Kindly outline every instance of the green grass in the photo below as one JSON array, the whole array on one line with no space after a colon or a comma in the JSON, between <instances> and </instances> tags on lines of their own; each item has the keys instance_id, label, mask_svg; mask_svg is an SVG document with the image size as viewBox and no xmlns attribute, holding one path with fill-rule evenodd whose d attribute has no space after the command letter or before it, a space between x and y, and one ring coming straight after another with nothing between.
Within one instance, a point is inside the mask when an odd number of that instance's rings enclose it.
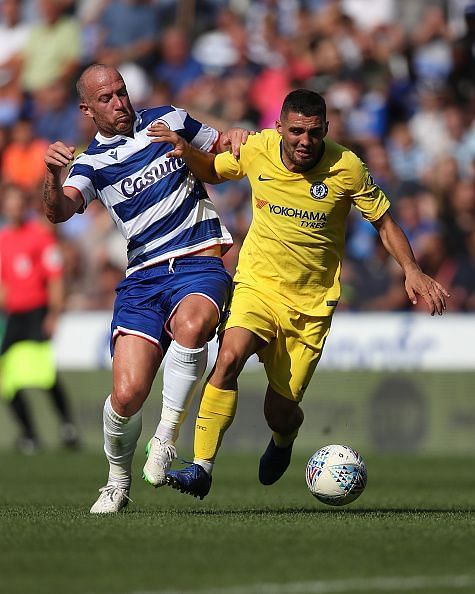
<instances>
[{"instance_id":1,"label":"green grass","mask_svg":"<svg viewBox=\"0 0 475 594\"><path fill-rule=\"evenodd\" d=\"M133 501L126 512L112 517L89 516L88 510L105 478L106 464L100 452L63 453L50 450L31 458L2 452L2 474L0 492L0 592L7 594L156 594L163 593L284 594L410 592L429 594L470 593L475 592L475 478L473 458L424 458L397 456L368 458L369 484L361 498L346 508L332 509L313 499L306 489L304 475L305 458L297 455L285 477L273 487L260 487L256 475L258 453L221 457L215 469L213 490L202 502L167 488L155 490L139 479L143 455L138 453L134 470Z\"/></svg>"}]
</instances>

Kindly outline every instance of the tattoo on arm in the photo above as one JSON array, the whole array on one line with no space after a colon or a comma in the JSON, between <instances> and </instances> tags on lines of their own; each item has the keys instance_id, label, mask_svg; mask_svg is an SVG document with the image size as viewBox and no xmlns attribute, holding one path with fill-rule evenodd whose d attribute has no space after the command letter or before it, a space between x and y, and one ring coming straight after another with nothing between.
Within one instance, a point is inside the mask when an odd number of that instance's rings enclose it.
<instances>
[{"instance_id":1,"label":"tattoo on arm","mask_svg":"<svg viewBox=\"0 0 475 594\"><path fill-rule=\"evenodd\" d=\"M46 179L44 184L43 191L43 200L44 210L46 215L49 220L54 221L58 212L59 203L58 199L59 187L55 182L50 179Z\"/></svg>"}]
</instances>

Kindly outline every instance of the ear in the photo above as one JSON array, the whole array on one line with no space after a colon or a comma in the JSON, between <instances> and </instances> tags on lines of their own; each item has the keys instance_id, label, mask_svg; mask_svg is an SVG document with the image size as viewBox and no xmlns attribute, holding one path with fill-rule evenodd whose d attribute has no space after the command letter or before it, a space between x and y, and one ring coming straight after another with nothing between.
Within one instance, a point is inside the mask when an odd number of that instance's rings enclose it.
<instances>
[{"instance_id":1,"label":"ear","mask_svg":"<svg viewBox=\"0 0 475 594\"><path fill-rule=\"evenodd\" d=\"M280 120L276 120L275 125L276 131L280 134L278 135L282 135L282 124Z\"/></svg>"},{"instance_id":2,"label":"ear","mask_svg":"<svg viewBox=\"0 0 475 594\"><path fill-rule=\"evenodd\" d=\"M329 127L329 121L326 121L325 125L325 129L324 136L325 138L328 133Z\"/></svg>"},{"instance_id":3,"label":"ear","mask_svg":"<svg viewBox=\"0 0 475 594\"><path fill-rule=\"evenodd\" d=\"M93 117L92 113L91 113L87 104L85 103L80 103L79 108L81 112L85 115L89 117Z\"/></svg>"}]
</instances>

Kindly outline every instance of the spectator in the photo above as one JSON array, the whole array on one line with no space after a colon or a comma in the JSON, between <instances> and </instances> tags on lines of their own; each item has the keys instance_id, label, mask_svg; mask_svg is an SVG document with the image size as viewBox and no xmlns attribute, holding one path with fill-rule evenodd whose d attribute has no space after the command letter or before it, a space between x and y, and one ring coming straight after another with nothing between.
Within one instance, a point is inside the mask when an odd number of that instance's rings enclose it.
<instances>
[{"instance_id":1,"label":"spectator","mask_svg":"<svg viewBox=\"0 0 475 594\"><path fill-rule=\"evenodd\" d=\"M453 67L450 76L450 81L452 86L455 90L457 99L464 104L469 104L473 99L475 91L475 3L470 3L465 7L464 14L466 27L466 31L464 35L456 40L452 45L453 61Z\"/></svg>"},{"instance_id":2,"label":"spectator","mask_svg":"<svg viewBox=\"0 0 475 594\"><path fill-rule=\"evenodd\" d=\"M174 26L167 29L161 37L159 46L160 52L160 59L155 71L155 75L160 82L167 84L173 97L177 98L181 92L204 74L204 69L200 64L191 54L188 37L184 30Z\"/></svg>"},{"instance_id":3,"label":"spectator","mask_svg":"<svg viewBox=\"0 0 475 594\"><path fill-rule=\"evenodd\" d=\"M451 186L451 191L447 193L447 197L443 214L445 222L446 238L446 245L449 253L454 256L459 258L463 258L467 256L467 239L475 229L475 186L473 182L469 180L461 180Z\"/></svg>"},{"instance_id":4,"label":"spectator","mask_svg":"<svg viewBox=\"0 0 475 594\"><path fill-rule=\"evenodd\" d=\"M455 105L450 105L445 109L443 114L449 138L452 144L451 152L456 159L460 175L466 178L471 175L472 170L475 159L475 123L471 124L470 119L464 111Z\"/></svg>"},{"instance_id":5,"label":"spectator","mask_svg":"<svg viewBox=\"0 0 475 594\"><path fill-rule=\"evenodd\" d=\"M157 12L155 7L150 0L116 0L107 2L98 19L102 40L97 49L96 55L93 61L116 67L128 62L133 62L147 69L153 67L155 60L156 46L159 32L158 25Z\"/></svg>"},{"instance_id":6,"label":"spectator","mask_svg":"<svg viewBox=\"0 0 475 594\"><path fill-rule=\"evenodd\" d=\"M404 194L403 192L397 200L395 207L396 215L400 224L407 236L413 249L417 259L423 256L427 235L433 235L437 230L437 222L432 218L433 212L424 212L419 201L421 189L409 186Z\"/></svg>"},{"instance_id":7,"label":"spectator","mask_svg":"<svg viewBox=\"0 0 475 594\"><path fill-rule=\"evenodd\" d=\"M420 147L427 159L431 160L445 154L450 153L450 142L448 138L447 128L441 114L445 104L444 88L442 86L425 83L418 86L418 96L419 102L416 113L412 117L409 122L411 134Z\"/></svg>"},{"instance_id":8,"label":"spectator","mask_svg":"<svg viewBox=\"0 0 475 594\"><path fill-rule=\"evenodd\" d=\"M91 294L88 299L88 308L96 310L104 310L111 311L114 305L115 289L119 283L124 277L124 268L109 260L105 260L102 264L98 272L97 281Z\"/></svg>"},{"instance_id":9,"label":"spectator","mask_svg":"<svg viewBox=\"0 0 475 594\"><path fill-rule=\"evenodd\" d=\"M56 141L59 138L64 138L70 144L76 145L79 141L81 136L79 120L80 119L77 107L71 99L70 90L65 82L59 79L37 92L33 107L34 111L33 120L34 126L34 130L37 136L48 141L48 143Z\"/></svg>"},{"instance_id":10,"label":"spectator","mask_svg":"<svg viewBox=\"0 0 475 594\"><path fill-rule=\"evenodd\" d=\"M70 83L75 74L79 64L80 54L80 33L79 22L73 17L66 15L64 4L61 0L39 0L39 5L41 16L41 22L34 23L22 54L22 64L21 83L24 90L32 94L59 79L66 84Z\"/></svg>"},{"instance_id":11,"label":"spectator","mask_svg":"<svg viewBox=\"0 0 475 594\"><path fill-rule=\"evenodd\" d=\"M364 149L364 156L369 169L371 170L373 178L376 182L384 191L390 195L396 195L400 185L399 180L395 174L392 164L385 149L383 144L379 142L370 142Z\"/></svg>"},{"instance_id":12,"label":"spectator","mask_svg":"<svg viewBox=\"0 0 475 594\"><path fill-rule=\"evenodd\" d=\"M342 275L344 282L344 296L348 308L357 311L401 311L409 309L403 282L403 276L398 266L393 262L380 241L375 241L373 250L370 257L356 260L345 263Z\"/></svg>"},{"instance_id":13,"label":"spectator","mask_svg":"<svg viewBox=\"0 0 475 594\"><path fill-rule=\"evenodd\" d=\"M244 29L236 13L229 9L223 8L218 12L213 30L203 33L195 42L193 48L193 56L201 65L206 72L216 75L220 75L227 69L237 63L239 56L235 40L236 38L239 44L239 38Z\"/></svg>"},{"instance_id":14,"label":"spectator","mask_svg":"<svg viewBox=\"0 0 475 594\"><path fill-rule=\"evenodd\" d=\"M387 137L386 144L386 148L388 156L397 177L402 181L410 181L415 182L419 180L427 164L426 157L411 135L409 128L406 122L397 122L391 128Z\"/></svg>"},{"instance_id":15,"label":"spectator","mask_svg":"<svg viewBox=\"0 0 475 594\"><path fill-rule=\"evenodd\" d=\"M396 16L396 4L395 0L380 0L376 3L371 0L342 0L342 8L344 13L352 17L355 21L359 29L364 30L367 34L371 34L374 30L380 26L393 23Z\"/></svg>"},{"instance_id":16,"label":"spectator","mask_svg":"<svg viewBox=\"0 0 475 594\"><path fill-rule=\"evenodd\" d=\"M18 185L25 189L32 190L39 187L42 182L45 170L44 159L44 154L48 145L46 141L35 136L31 119L24 117L14 124L11 134L11 141L4 150L1 169L2 177L4 181Z\"/></svg>"},{"instance_id":17,"label":"spectator","mask_svg":"<svg viewBox=\"0 0 475 594\"><path fill-rule=\"evenodd\" d=\"M412 35L412 44L414 48L412 59L414 74L421 83L445 83L452 68L452 63L449 27L441 7L434 5L427 5L424 10L422 17Z\"/></svg>"},{"instance_id":18,"label":"spectator","mask_svg":"<svg viewBox=\"0 0 475 594\"><path fill-rule=\"evenodd\" d=\"M347 122L348 134L361 144L367 144L381 139L386 131L387 120L386 103L384 95L378 89L365 90L356 78L353 82L354 95L352 108L348 115Z\"/></svg>"},{"instance_id":19,"label":"spectator","mask_svg":"<svg viewBox=\"0 0 475 594\"><path fill-rule=\"evenodd\" d=\"M439 231L435 231L427 235L424 239L424 245L420 252L419 261L426 271L438 282L443 282L447 290L451 294L451 298L447 304L448 311L454 311L460 306L460 302L457 302L457 294L456 296L455 303L451 303L453 295L453 285L457 270L457 263L455 259L448 254L443 235ZM424 311L420 304L416 304L416 310Z\"/></svg>"},{"instance_id":20,"label":"spectator","mask_svg":"<svg viewBox=\"0 0 475 594\"><path fill-rule=\"evenodd\" d=\"M19 78L21 67L21 53L30 33L30 25L21 20L21 0L3 0L0 4L1 17L0 30L0 125L12 125L18 117L21 109L21 91L19 83Z\"/></svg>"}]
</instances>

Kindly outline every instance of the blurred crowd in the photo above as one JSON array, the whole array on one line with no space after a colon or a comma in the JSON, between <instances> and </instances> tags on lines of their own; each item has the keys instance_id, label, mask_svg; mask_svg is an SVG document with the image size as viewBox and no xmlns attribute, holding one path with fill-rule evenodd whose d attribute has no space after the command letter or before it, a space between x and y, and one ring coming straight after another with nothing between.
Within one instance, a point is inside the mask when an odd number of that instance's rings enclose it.
<instances>
[{"instance_id":1,"label":"blurred crowd","mask_svg":"<svg viewBox=\"0 0 475 594\"><path fill-rule=\"evenodd\" d=\"M422 268L451 290L450 310L475 312L475 1L457 0L0 0L0 206L3 192L13 184L27 193L32 213L40 213L45 148L58 138L82 151L95 133L90 120L79 113L75 79L88 64L99 62L116 66L124 76L135 109L170 103L187 109L194 117L222 130L237 125L256 130L274 126L284 96L293 88L304 87L323 93L328 103L329 137L355 150L367 164L375 180L391 198L394 215L407 233ZM116 283L124 276L126 248L101 203L92 203L85 213L55 227L66 264L67 309L110 309ZM348 227L347 255L342 274L343 297L341 307L352 310L403 310L410 307L397 266L388 258L371 225L354 212ZM233 273L240 246L250 223L251 210L247 180L208 188L236 244L226 257L226 266Z\"/></svg>"}]
</instances>

